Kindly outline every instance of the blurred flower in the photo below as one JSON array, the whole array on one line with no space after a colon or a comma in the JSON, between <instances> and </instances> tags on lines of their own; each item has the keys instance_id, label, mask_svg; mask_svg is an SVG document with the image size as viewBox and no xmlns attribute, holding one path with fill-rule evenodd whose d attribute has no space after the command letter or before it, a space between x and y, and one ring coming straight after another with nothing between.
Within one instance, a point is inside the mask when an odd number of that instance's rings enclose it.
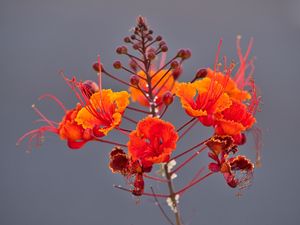
<instances>
[{"instance_id":1,"label":"blurred flower","mask_svg":"<svg viewBox=\"0 0 300 225\"><path fill-rule=\"evenodd\" d=\"M162 70L157 73L156 74L156 70L151 70L149 73L151 77L151 85L153 89L153 87L155 88L151 91L156 95L154 97L156 105L160 105L162 102L164 94L169 91L174 94L176 81L172 75L172 71L170 70ZM148 95L149 87L149 86L146 81L147 77L143 71L139 71L138 74L141 77L145 79L139 79L139 89L132 87L129 88L130 94L131 92L131 97L134 102L138 102L140 105L148 107L149 105L149 101L144 94Z\"/></svg>"}]
</instances>

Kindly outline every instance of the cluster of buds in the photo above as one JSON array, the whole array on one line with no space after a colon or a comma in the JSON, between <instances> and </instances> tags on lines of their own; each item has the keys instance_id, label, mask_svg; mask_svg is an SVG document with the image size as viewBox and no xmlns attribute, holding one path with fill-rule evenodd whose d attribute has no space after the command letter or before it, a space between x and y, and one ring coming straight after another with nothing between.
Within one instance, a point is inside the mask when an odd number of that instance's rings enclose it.
<instances>
[{"instance_id":1,"label":"cluster of buds","mask_svg":"<svg viewBox=\"0 0 300 225\"><path fill-rule=\"evenodd\" d=\"M19 139L18 144L28 137L29 148L34 143L40 144L41 139L45 132L55 133L66 142L71 149L82 149L87 142L94 141L115 145L109 155L109 167L113 173L121 174L126 180L129 187L115 186L136 196L153 196L159 206L158 198L165 198L176 216L176 224L180 225L181 221L178 208L178 199L189 189L210 176L217 173L221 173L229 187L243 189L250 183L255 165L244 155L238 155L238 148L245 143L248 131L254 130L259 142L258 128L253 129L256 122L255 114L258 110L260 98L257 93L253 77L254 68L252 59L248 60L253 40L249 42L247 52L243 54L240 45L240 36L237 40L237 52L240 61L237 68L233 62L228 65L225 56L223 66L219 63L221 44L219 44L213 68L200 68L195 74L194 78L188 82L180 82L183 72L183 62L191 57L191 51L187 49L181 49L171 59L167 60L168 45L160 35L155 36L143 17L138 17L136 26L132 29L132 34L124 38L125 45L117 47L116 54L127 57L128 63L122 63L119 59L112 64L119 74L123 72L130 74L126 80L119 75L115 75L104 67L101 63L100 56L93 66L98 78L97 82L89 80L85 81L79 81L74 77L69 79L62 73L62 77L73 91L78 100L77 106L68 110L59 99L52 95L44 95L40 98L49 98L53 100L63 109L64 115L61 121L57 122L50 120L34 106L34 110L41 118L45 125L34 130L28 132ZM177 191L173 184L173 179L177 177L177 173L206 150L213 161L206 166L201 168L189 182ZM203 140L185 150L177 150L178 153L174 156L177 144L189 133L196 124L211 128L212 133L210 138ZM164 119L169 107L173 103L175 98L179 100L185 113L190 117L188 121L177 127ZM102 87L102 79L104 75L126 86L128 90L117 92ZM151 192L147 191L147 179L167 184L169 193L156 193L152 187ZM127 143L122 143L106 138L113 129L128 139ZM162 176L151 175L155 166L159 166L163 171ZM129 121L134 127L120 127L124 119ZM136 114L144 116L141 120L136 121ZM139 107L130 105L134 101ZM259 150L256 158L260 159ZM176 164L176 159L182 162ZM163 211L164 215L170 220Z\"/></svg>"}]
</instances>

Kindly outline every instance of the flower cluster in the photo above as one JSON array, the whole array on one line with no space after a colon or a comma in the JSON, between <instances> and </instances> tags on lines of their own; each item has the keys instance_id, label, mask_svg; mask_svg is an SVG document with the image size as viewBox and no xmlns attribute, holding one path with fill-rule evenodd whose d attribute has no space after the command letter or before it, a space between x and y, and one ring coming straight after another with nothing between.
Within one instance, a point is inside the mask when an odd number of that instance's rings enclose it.
<instances>
[{"instance_id":1,"label":"flower cluster","mask_svg":"<svg viewBox=\"0 0 300 225\"><path fill-rule=\"evenodd\" d=\"M248 186L253 175L254 165L245 155L238 155L240 146L245 143L248 131L255 130L256 138L258 128L253 128L256 121L255 115L259 108L260 98L257 91L253 76L254 69L253 60L249 57L253 42L249 42L248 49L244 55L241 49L240 44L241 37L237 37L237 50L239 62L236 64L232 61L228 66L226 56L221 64L219 58L222 40L219 44L213 68L200 68L190 82L179 82L183 72L183 63L191 57L191 51L187 49L181 49L168 61L166 53L168 49L167 44L160 35L155 36L143 17L138 17L136 25L133 30L131 35L124 38L125 45L119 46L115 52L130 59L127 65L118 60L113 63L113 67L119 72L125 72L129 74L128 79L124 79L108 71L101 63L100 56L93 66L98 78L96 82L91 80L79 81L74 77L70 79L61 72L62 77L74 93L78 101L74 108L67 110L61 101L53 95L46 94L40 97L53 99L62 109L64 113L62 120L58 122L48 119L40 110L33 106L33 108L45 125L26 133L19 139L18 144L28 137L29 148L35 143L39 145L45 132L50 132L58 135L72 149L82 149L87 142L94 141L115 145L109 154L109 167L113 173L118 173L125 177L129 188L119 186L115 187L129 192L136 196L153 196L158 204L158 197L165 198L175 214L177 224L181 224L177 205L179 198L184 192L213 174L221 173L229 187L243 189ZM179 171L206 150L209 156L213 161L207 166L199 170L188 184L177 190L174 189L173 180ZM185 150L175 150L178 144L196 124L211 128L211 137ZM181 126L177 127L163 118L175 99L179 100L184 112L191 118ZM127 86L127 90L118 92L102 88L103 75ZM153 189L146 192L146 179L168 184L169 194L155 193ZM124 143L107 139L108 134L113 131L120 132L128 141ZM160 166L162 171L161 176L151 174L155 166ZM120 127L124 119L132 123L134 127ZM181 163L176 165L176 161L185 158ZM143 115L141 119L136 120L138 114ZM259 159L259 149L256 157ZM133 117L127 114L134 113ZM177 156L172 152L177 151ZM132 54L129 47L133 50Z\"/></svg>"}]
</instances>

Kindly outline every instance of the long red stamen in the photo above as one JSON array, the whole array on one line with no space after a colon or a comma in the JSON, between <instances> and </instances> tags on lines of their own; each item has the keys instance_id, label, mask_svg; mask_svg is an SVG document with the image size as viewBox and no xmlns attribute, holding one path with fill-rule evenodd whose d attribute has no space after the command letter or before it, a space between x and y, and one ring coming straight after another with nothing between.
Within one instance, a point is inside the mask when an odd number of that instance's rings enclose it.
<instances>
[{"instance_id":1,"label":"long red stamen","mask_svg":"<svg viewBox=\"0 0 300 225\"><path fill-rule=\"evenodd\" d=\"M55 96L51 94L45 94L41 96L40 95L39 100L41 100L45 98L50 98L54 100L62 109L65 113L67 112L66 108L62 102Z\"/></svg>"},{"instance_id":2,"label":"long red stamen","mask_svg":"<svg viewBox=\"0 0 300 225\"><path fill-rule=\"evenodd\" d=\"M33 103L32 107L37 114L47 123L52 127L55 127L55 125L42 113L38 110L34 104Z\"/></svg>"}]
</instances>

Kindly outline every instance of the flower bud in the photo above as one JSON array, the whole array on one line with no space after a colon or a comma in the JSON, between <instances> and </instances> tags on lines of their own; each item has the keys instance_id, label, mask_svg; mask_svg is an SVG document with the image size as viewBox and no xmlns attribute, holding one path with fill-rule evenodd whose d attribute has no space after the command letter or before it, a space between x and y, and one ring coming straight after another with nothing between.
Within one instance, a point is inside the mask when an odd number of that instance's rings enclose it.
<instances>
[{"instance_id":1,"label":"flower bud","mask_svg":"<svg viewBox=\"0 0 300 225\"><path fill-rule=\"evenodd\" d=\"M201 68L203 69L199 69L196 74L195 77L195 78L200 79L205 78L206 77L208 72L207 73L207 69Z\"/></svg>"},{"instance_id":2,"label":"flower bud","mask_svg":"<svg viewBox=\"0 0 300 225\"><path fill-rule=\"evenodd\" d=\"M99 89L98 85L94 82L90 80L87 80L83 82L82 85L82 90L87 97L89 97L93 95L95 93L99 91Z\"/></svg>"},{"instance_id":3,"label":"flower bud","mask_svg":"<svg viewBox=\"0 0 300 225\"><path fill-rule=\"evenodd\" d=\"M132 60L129 62L129 63L130 68L135 72L137 72L137 68L138 66L136 62Z\"/></svg>"},{"instance_id":4,"label":"flower bud","mask_svg":"<svg viewBox=\"0 0 300 225\"><path fill-rule=\"evenodd\" d=\"M148 41L152 41L153 39L154 38L150 35L147 35L147 37Z\"/></svg>"},{"instance_id":5,"label":"flower bud","mask_svg":"<svg viewBox=\"0 0 300 225\"><path fill-rule=\"evenodd\" d=\"M177 54L177 57L182 58L183 58L184 54L185 54L185 50L184 49L180 49Z\"/></svg>"},{"instance_id":6,"label":"flower bud","mask_svg":"<svg viewBox=\"0 0 300 225\"><path fill-rule=\"evenodd\" d=\"M158 45L161 47L167 44L166 43L165 41L164 41L160 41Z\"/></svg>"},{"instance_id":7,"label":"flower bud","mask_svg":"<svg viewBox=\"0 0 300 225\"><path fill-rule=\"evenodd\" d=\"M116 69L121 69L122 67L122 63L120 61L116 61L113 63L113 67Z\"/></svg>"},{"instance_id":8,"label":"flower bud","mask_svg":"<svg viewBox=\"0 0 300 225\"><path fill-rule=\"evenodd\" d=\"M127 47L125 46L121 46L116 49L117 54L127 54Z\"/></svg>"},{"instance_id":9,"label":"flower bud","mask_svg":"<svg viewBox=\"0 0 300 225\"><path fill-rule=\"evenodd\" d=\"M167 52L168 51L168 47L166 45L162 45L164 46L161 46L161 51L163 52Z\"/></svg>"},{"instance_id":10,"label":"flower bud","mask_svg":"<svg viewBox=\"0 0 300 225\"><path fill-rule=\"evenodd\" d=\"M133 36L132 34L130 38L133 40L137 39L136 38L136 37L133 33Z\"/></svg>"},{"instance_id":11,"label":"flower bud","mask_svg":"<svg viewBox=\"0 0 300 225\"><path fill-rule=\"evenodd\" d=\"M139 77L135 75L132 75L130 79L130 83L134 86L137 86L139 83Z\"/></svg>"},{"instance_id":12,"label":"flower bud","mask_svg":"<svg viewBox=\"0 0 300 225\"><path fill-rule=\"evenodd\" d=\"M173 69L175 69L179 67L179 62L175 60L173 62L172 60L171 67Z\"/></svg>"},{"instance_id":13,"label":"flower bud","mask_svg":"<svg viewBox=\"0 0 300 225\"><path fill-rule=\"evenodd\" d=\"M157 36L156 39L156 41L161 41L162 40L162 36Z\"/></svg>"},{"instance_id":14,"label":"flower bud","mask_svg":"<svg viewBox=\"0 0 300 225\"><path fill-rule=\"evenodd\" d=\"M172 104L173 100L173 94L169 91L167 91L163 96L163 103L167 106L171 104Z\"/></svg>"},{"instance_id":15,"label":"flower bud","mask_svg":"<svg viewBox=\"0 0 300 225\"><path fill-rule=\"evenodd\" d=\"M131 41L129 37L125 37L124 40L125 43L130 43Z\"/></svg>"},{"instance_id":16,"label":"flower bud","mask_svg":"<svg viewBox=\"0 0 300 225\"><path fill-rule=\"evenodd\" d=\"M175 81L176 80L177 80L181 74L182 74L183 70L181 66L178 66L177 68L172 71L172 75Z\"/></svg>"},{"instance_id":17,"label":"flower bud","mask_svg":"<svg viewBox=\"0 0 300 225\"><path fill-rule=\"evenodd\" d=\"M184 58L182 59L189 59L190 58L192 54L190 50L188 49L185 50Z\"/></svg>"},{"instance_id":18,"label":"flower bud","mask_svg":"<svg viewBox=\"0 0 300 225\"><path fill-rule=\"evenodd\" d=\"M137 43L132 46L133 48L133 49L137 50L139 48L139 44Z\"/></svg>"},{"instance_id":19,"label":"flower bud","mask_svg":"<svg viewBox=\"0 0 300 225\"><path fill-rule=\"evenodd\" d=\"M99 69L99 63L97 62L95 62L92 66L94 70L98 73L100 72L100 70L100 68L102 72L103 70L103 64L102 66L101 64Z\"/></svg>"},{"instance_id":20,"label":"flower bud","mask_svg":"<svg viewBox=\"0 0 300 225\"><path fill-rule=\"evenodd\" d=\"M148 51L147 58L150 60L154 60L156 56L155 52L150 51L149 53Z\"/></svg>"}]
</instances>

